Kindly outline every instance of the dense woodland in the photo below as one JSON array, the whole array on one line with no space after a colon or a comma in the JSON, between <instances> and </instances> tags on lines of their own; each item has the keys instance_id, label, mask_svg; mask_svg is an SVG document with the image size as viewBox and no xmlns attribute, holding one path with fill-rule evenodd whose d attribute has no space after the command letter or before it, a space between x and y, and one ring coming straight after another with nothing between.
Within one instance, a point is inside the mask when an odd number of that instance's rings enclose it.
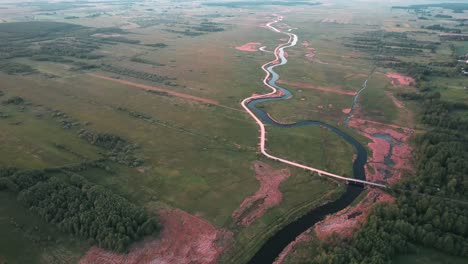
<instances>
[{"instance_id":1,"label":"dense woodland","mask_svg":"<svg viewBox=\"0 0 468 264\"><path fill-rule=\"evenodd\" d=\"M444 101L428 80L432 76L436 76L441 73L430 71L421 66L407 72L418 80L419 93L399 93L401 99L416 101L421 107L420 123L426 126L426 131L415 138L416 175L410 175L392 188L391 192L397 199L395 203L377 206L362 229L356 233L352 239L343 241L334 237L327 243L321 243L315 254L314 263L387 263L396 255L414 251L419 246L431 248L453 255L468 257L468 120L461 114L468 109L468 104Z\"/></svg>"},{"instance_id":2,"label":"dense woodland","mask_svg":"<svg viewBox=\"0 0 468 264\"><path fill-rule=\"evenodd\" d=\"M131 243L140 239L145 236L153 234L157 231L158 227L156 220L148 216L144 210L132 204L123 198L98 185L93 184L78 175L71 173L55 175L51 170L37 171L22 171L12 168L0 169L0 191L9 191L18 193L18 200L25 206L38 214L48 222L55 225L64 232L84 238L89 239L101 247L125 253Z\"/></svg>"},{"instance_id":3,"label":"dense woodland","mask_svg":"<svg viewBox=\"0 0 468 264\"><path fill-rule=\"evenodd\" d=\"M384 205L376 207L370 219L351 241L335 241L329 244L322 244L319 255L313 260L317 263L385 263L397 254L410 252L415 249L415 245L421 245L439 250L454 255L468 257L468 162L468 150L467 121L450 114L459 109L466 109L468 105L454 104L444 102L439 99L423 99L425 108L421 121L429 126L429 130L417 138L417 174L413 175L394 187L393 193L397 198L397 203L390 205Z\"/></svg>"}]
</instances>

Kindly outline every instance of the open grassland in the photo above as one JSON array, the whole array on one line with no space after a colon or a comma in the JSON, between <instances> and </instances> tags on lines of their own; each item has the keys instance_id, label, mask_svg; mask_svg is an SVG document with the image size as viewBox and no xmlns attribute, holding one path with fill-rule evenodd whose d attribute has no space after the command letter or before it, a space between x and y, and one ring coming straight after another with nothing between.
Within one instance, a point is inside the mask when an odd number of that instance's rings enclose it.
<instances>
[{"instance_id":1,"label":"open grassland","mask_svg":"<svg viewBox=\"0 0 468 264\"><path fill-rule=\"evenodd\" d=\"M275 153L281 157L286 157L290 160L316 168L352 178L352 169L353 155L355 151L352 146L328 129L316 126L310 127L300 127L288 129L283 129L276 127L267 127L268 138L267 147L271 153Z\"/></svg>"}]
</instances>

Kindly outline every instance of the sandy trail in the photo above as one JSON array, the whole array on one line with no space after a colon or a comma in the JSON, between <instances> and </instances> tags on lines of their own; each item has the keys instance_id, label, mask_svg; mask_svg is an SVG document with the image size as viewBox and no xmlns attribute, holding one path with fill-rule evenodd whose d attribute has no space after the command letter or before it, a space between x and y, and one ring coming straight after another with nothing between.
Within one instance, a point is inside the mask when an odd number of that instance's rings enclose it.
<instances>
[{"instance_id":1,"label":"sandy trail","mask_svg":"<svg viewBox=\"0 0 468 264\"><path fill-rule=\"evenodd\" d=\"M278 80L277 83L283 84L300 88L308 89L312 89L339 94L355 96L354 95L357 93L352 91L348 91L332 88L328 87L324 87L312 85L307 84L298 82L293 82L281 80Z\"/></svg>"}]
</instances>

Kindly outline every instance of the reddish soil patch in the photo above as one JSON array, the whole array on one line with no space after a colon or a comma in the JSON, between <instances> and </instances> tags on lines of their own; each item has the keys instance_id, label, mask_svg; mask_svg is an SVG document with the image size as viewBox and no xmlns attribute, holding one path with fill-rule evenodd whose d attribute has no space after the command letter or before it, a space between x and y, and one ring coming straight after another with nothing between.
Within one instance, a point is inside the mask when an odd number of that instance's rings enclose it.
<instances>
[{"instance_id":1,"label":"reddish soil patch","mask_svg":"<svg viewBox=\"0 0 468 264\"><path fill-rule=\"evenodd\" d=\"M396 73L389 73L385 75L390 79L393 86L409 86L415 83L415 81L413 78Z\"/></svg>"},{"instance_id":2,"label":"reddish soil patch","mask_svg":"<svg viewBox=\"0 0 468 264\"><path fill-rule=\"evenodd\" d=\"M411 163L411 156L412 148L410 147L408 142L413 132L411 129L398 127L394 127L380 123L359 119L352 119L349 124L349 126L354 128L372 141L368 145L372 152L372 157L370 157L366 166L366 179L373 182L393 184L398 181L406 170L410 172L414 170ZM383 139L374 135L376 134L382 134L390 137L393 147L391 147L390 143Z\"/></svg>"},{"instance_id":3,"label":"reddish soil patch","mask_svg":"<svg viewBox=\"0 0 468 264\"><path fill-rule=\"evenodd\" d=\"M244 44L245 45L235 47L235 49L242 51L253 52L259 51L258 50L258 46L262 45L261 44L260 42L251 42Z\"/></svg>"},{"instance_id":4,"label":"reddish soil patch","mask_svg":"<svg viewBox=\"0 0 468 264\"><path fill-rule=\"evenodd\" d=\"M351 112L351 108L344 108L346 109L342 109L342 112L345 114L349 114Z\"/></svg>"},{"instance_id":5,"label":"reddish soil patch","mask_svg":"<svg viewBox=\"0 0 468 264\"><path fill-rule=\"evenodd\" d=\"M302 46L307 47L311 44L307 41L303 41L302 44Z\"/></svg>"},{"instance_id":6,"label":"reddish soil patch","mask_svg":"<svg viewBox=\"0 0 468 264\"><path fill-rule=\"evenodd\" d=\"M282 199L282 194L279 190L279 185L290 176L290 172L288 168L281 169L275 171L267 164L259 161L255 161L252 166L256 174L256 178L260 181L260 189L252 196L245 199L241 204L239 208L235 210L232 216L238 224L246 226L249 225L264 214L268 209L279 204Z\"/></svg>"},{"instance_id":7,"label":"reddish soil patch","mask_svg":"<svg viewBox=\"0 0 468 264\"><path fill-rule=\"evenodd\" d=\"M216 263L219 256L227 247L231 243L233 234L230 231L218 230L207 221L178 209L174 210L165 209L160 211L160 218L164 229L157 239L148 239L132 247L128 254L119 254L101 249L93 246L80 261L80 264L116 264L165 263L179 263L177 264L201 263L205 264Z\"/></svg>"},{"instance_id":8,"label":"reddish soil patch","mask_svg":"<svg viewBox=\"0 0 468 264\"><path fill-rule=\"evenodd\" d=\"M288 254L290 254L293 250L296 245L303 242L311 241L312 239L313 238L309 235L312 229L309 229L300 235L283 250L273 264L279 264L283 263Z\"/></svg>"},{"instance_id":9,"label":"reddish soil patch","mask_svg":"<svg viewBox=\"0 0 468 264\"><path fill-rule=\"evenodd\" d=\"M306 53L305 57L311 60L315 57L316 54L314 53Z\"/></svg>"},{"instance_id":10,"label":"reddish soil patch","mask_svg":"<svg viewBox=\"0 0 468 264\"><path fill-rule=\"evenodd\" d=\"M147 90L161 92L170 95L183 98L200 102L205 103L216 105L221 105L216 101L211 99L199 97L181 93L176 92L165 89L159 88L154 86L146 85L129 81L114 78L97 74L90 73L88 74L92 76L98 78L115 82L123 84L130 86Z\"/></svg>"},{"instance_id":11,"label":"reddish soil patch","mask_svg":"<svg viewBox=\"0 0 468 264\"><path fill-rule=\"evenodd\" d=\"M374 207L377 204L385 202L393 202L394 198L388 194L378 189L371 189L365 198L354 207L348 207L333 215L327 216L326 219L316 224L315 229L316 234L321 240L325 240L334 233L338 234L340 237L347 238L351 237L355 230L361 226L366 220L370 209Z\"/></svg>"},{"instance_id":12,"label":"reddish soil patch","mask_svg":"<svg viewBox=\"0 0 468 264\"><path fill-rule=\"evenodd\" d=\"M307 89L312 89L335 93L339 94L350 95L354 96L356 93L356 92L340 90L335 88L325 87L310 85L302 83L296 82L292 82L280 80L276 81L281 84L284 84L296 87Z\"/></svg>"},{"instance_id":13,"label":"reddish soil patch","mask_svg":"<svg viewBox=\"0 0 468 264\"><path fill-rule=\"evenodd\" d=\"M373 142L368 143L369 148L373 150L373 154L372 159L373 162L382 163L384 162L385 156L387 156L390 150L390 143L389 143L383 139L374 137L372 137Z\"/></svg>"},{"instance_id":14,"label":"reddish soil patch","mask_svg":"<svg viewBox=\"0 0 468 264\"><path fill-rule=\"evenodd\" d=\"M284 51L284 56L286 59L289 55L287 51Z\"/></svg>"}]
</instances>

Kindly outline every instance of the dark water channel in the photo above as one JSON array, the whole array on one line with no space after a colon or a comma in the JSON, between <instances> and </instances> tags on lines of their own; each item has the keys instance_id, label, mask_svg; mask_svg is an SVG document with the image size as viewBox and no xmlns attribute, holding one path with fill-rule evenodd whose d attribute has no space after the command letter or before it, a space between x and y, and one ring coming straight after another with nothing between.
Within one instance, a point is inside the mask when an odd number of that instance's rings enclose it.
<instances>
[{"instance_id":1,"label":"dark water channel","mask_svg":"<svg viewBox=\"0 0 468 264\"><path fill-rule=\"evenodd\" d=\"M337 200L328 202L321 206L311 209L308 213L284 227L266 241L249 262L250 264L265 263L272 264L286 246L295 240L301 234L318 222L324 219L327 215L335 213L349 206L359 195L363 190L363 186L358 184L348 184L345 191ZM286 64L287 60L284 55L283 48L279 50L279 55L281 60L279 64L269 66L267 69L270 74L269 84L280 90L285 94L281 97L256 99L249 102L247 106L266 124L278 127L289 128L304 126L319 126L327 128L345 140L355 148L357 156L353 164L353 176L357 179L365 180L365 171L364 167L367 161L367 153L365 148L354 138L337 128L328 124L318 121L308 120L290 124L281 124L270 118L268 114L257 106L257 104L274 101L289 99L292 95L290 91L276 84L279 76L274 70L275 67Z\"/></svg>"}]
</instances>

